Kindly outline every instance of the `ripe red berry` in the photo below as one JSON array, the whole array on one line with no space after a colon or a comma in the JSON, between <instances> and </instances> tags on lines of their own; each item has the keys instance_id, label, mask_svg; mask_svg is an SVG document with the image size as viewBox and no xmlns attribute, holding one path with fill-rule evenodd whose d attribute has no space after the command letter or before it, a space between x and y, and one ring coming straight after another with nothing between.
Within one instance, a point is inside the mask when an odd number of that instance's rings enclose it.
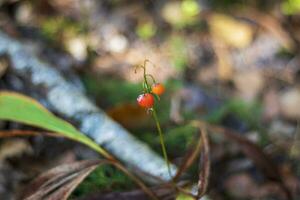
<instances>
[{"instance_id":1,"label":"ripe red berry","mask_svg":"<svg viewBox=\"0 0 300 200\"><path fill-rule=\"evenodd\" d=\"M137 100L138 104L142 107L149 108L153 107L154 103L154 99L153 95L149 93L144 93L146 94L142 94L138 96Z\"/></svg>"},{"instance_id":2,"label":"ripe red berry","mask_svg":"<svg viewBox=\"0 0 300 200\"><path fill-rule=\"evenodd\" d=\"M164 84L156 83L152 85L152 92L157 95L160 95L164 93L165 89L166 88L162 85Z\"/></svg>"}]
</instances>

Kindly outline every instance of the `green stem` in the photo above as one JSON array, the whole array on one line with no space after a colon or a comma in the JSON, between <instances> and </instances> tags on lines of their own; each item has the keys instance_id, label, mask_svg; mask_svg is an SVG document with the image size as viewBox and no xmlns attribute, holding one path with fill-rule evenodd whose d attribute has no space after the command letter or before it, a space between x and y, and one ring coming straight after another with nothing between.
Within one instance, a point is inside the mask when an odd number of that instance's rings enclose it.
<instances>
[{"instance_id":1,"label":"green stem","mask_svg":"<svg viewBox=\"0 0 300 200\"><path fill-rule=\"evenodd\" d=\"M143 76L144 80L143 87L145 92L150 92L151 90L148 83L147 78L148 73L147 75L146 72L146 61L147 63L146 59L143 66L141 66L143 69Z\"/></svg>"},{"instance_id":2,"label":"green stem","mask_svg":"<svg viewBox=\"0 0 300 200\"><path fill-rule=\"evenodd\" d=\"M165 161L167 165L169 175L172 180L172 176L170 168L170 162L169 162L166 149L163 135L160 125L157 115L155 108L152 108L152 114L156 124L160 139L160 142L164 158Z\"/></svg>"}]
</instances>

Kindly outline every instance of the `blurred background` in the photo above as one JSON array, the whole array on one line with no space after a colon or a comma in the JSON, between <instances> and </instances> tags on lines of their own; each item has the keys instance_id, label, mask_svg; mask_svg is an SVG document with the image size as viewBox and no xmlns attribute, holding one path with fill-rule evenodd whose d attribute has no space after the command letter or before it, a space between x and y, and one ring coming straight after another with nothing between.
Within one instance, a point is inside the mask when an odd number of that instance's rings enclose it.
<instances>
[{"instance_id":1,"label":"blurred background","mask_svg":"<svg viewBox=\"0 0 300 200\"><path fill-rule=\"evenodd\" d=\"M192 142L196 131L187 122L194 119L199 119L223 127L232 129L255 143L275 161L286 184L296 199L300 198L299 188L300 168L300 135L298 122L300 118L300 47L300 0L185 0L179 1L151 0L0 0L0 27L2 31L34 49L40 58L52 64L72 82L76 84L82 81L87 94L103 110L137 137L148 144L160 154L159 139L151 116L136 104L136 98L142 91L142 71L134 72L135 66L143 63L146 58L156 65L148 65L146 70L167 87L165 93L157 106L158 114L165 133L166 144L170 158L175 163L179 163ZM210 134L211 156L212 169L207 199L284 199L281 191L276 184L268 180L255 164L242 154L236 143L227 138L223 138L216 134ZM65 147L60 140L37 137L32 139L2 139L0 149L0 193L4 199L14 199L17 192L33 175L45 169L49 162L53 165L86 153L85 147ZM100 167L87 178L74 193L72 198L83 198L94 192L106 193L132 190L137 187L123 174L110 167ZM9 75L9 63L1 58L0 67L1 89L10 88L8 83L14 84ZM189 171L190 180L198 180L197 163ZM10 129L21 125L2 123L0 127ZM59 147L55 150L51 148L53 143ZM35 161L29 165L29 159ZM65 153L61 154L61 147Z\"/></svg>"}]
</instances>

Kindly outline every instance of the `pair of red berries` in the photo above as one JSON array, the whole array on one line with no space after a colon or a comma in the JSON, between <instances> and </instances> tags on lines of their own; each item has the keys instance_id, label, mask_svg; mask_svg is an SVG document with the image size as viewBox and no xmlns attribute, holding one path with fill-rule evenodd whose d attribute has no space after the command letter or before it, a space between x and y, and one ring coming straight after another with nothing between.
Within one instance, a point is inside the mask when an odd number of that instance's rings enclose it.
<instances>
[{"instance_id":1,"label":"pair of red berries","mask_svg":"<svg viewBox=\"0 0 300 200\"><path fill-rule=\"evenodd\" d=\"M154 104L154 96L150 93L145 93L138 96L137 101L139 105L140 106L146 108L152 108ZM160 95L164 93L165 89L163 85L159 83L156 83L152 85L151 90L153 94Z\"/></svg>"}]
</instances>

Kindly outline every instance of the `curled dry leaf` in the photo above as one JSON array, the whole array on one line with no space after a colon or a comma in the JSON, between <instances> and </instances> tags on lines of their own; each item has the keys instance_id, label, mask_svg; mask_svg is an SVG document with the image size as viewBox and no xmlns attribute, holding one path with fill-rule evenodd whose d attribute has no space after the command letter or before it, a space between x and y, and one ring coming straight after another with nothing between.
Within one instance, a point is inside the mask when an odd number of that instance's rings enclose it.
<instances>
[{"instance_id":1,"label":"curled dry leaf","mask_svg":"<svg viewBox=\"0 0 300 200\"><path fill-rule=\"evenodd\" d=\"M73 163L65 164L54 168L48 171L41 175L35 180L25 188L25 191L22 199L29 200L66 200L73 190L81 183L83 179L91 173L97 166L105 163L105 160L89 160L87 161L81 161Z\"/></svg>"},{"instance_id":2,"label":"curled dry leaf","mask_svg":"<svg viewBox=\"0 0 300 200\"><path fill-rule=\"evenodd\" d=\"M201 170L199 176L198 188L198 192L197 196L199 200L205 193L207 189L208 184L208 180L210 171L210 167L209 150L209 145L207 137L207 132L206 127L200 127L201 131L202 149L202 153L200 161Z\"/></svg>"},{"instance_id":3,"label":"curled dry leaf","mask_svg":"<svg viewBox=\"0 0 300 200\"><path fill-rule=\"evenodd\" d=\"M139 179L130 172L122 165L117 161L115 160L107 160L103 161L98 161L98 165L103 164L111 164L113 165L122 171L137 183L141 188L144 193L154 199L156 199L156 195ZM0 138L8 137L23 136L37 136L42 134L42 135L54 137L63 137L60 135L55 133L39 131L25 130L13 130L9 131L0 131ZM60 192L69 192L68 190L70 190L70 194L76 187L88 174L92 172L94 168L89 168L79 174L80 176L76 178L75 176L74 180L69 184L63 188L58 190L53 197L54 198L57 194L59 198L60 196ZM47 173L46 173L36 180L35 180L33 184L41 179L41 177L45 178L49 173L52 174L56 171L55 170L62 174L63 170L69 166L67 166L63 165L63 166L55 168ZM148 176L158 180L159 181L163 183L164 181L156 177L149 174L144 173L144 176ZM142 171L137 168L136 167L135 171L142 173L144 172ZM31 188L32 184L26 188L30 188L30 192L35 190ZM36 195L40 196L42 194L37 194L33 197L37 199ZM87 166L89 166L85 163L81 164ZM97 163L97 160L93 162ZM77 166L80 167L84 167L82 166ZM1 159L1 155L0 153L0 157ZM84 161L87 162L89 161Z\"/></svg>"},{"instance_id":4,"label":"curled dry leaf","mask_svg":"<svg viewBox=\"0 0 300 200\"><path fill-rule=\"evenodd\" d=\"M72 163L62 165L54 168L42 174L29 185L25 189L21 199L30 200L65 200L82 181L95 169L100 165L105 164L111 164L113 165L122 171L137 183L146 194L153 199L158 199L156 195L142 182L132 174L124 167L116 161L106 160L88 160L84 161L80 161Z\"/></svg>"},{"instance_id":5,"label":"curled dry leaf","mask_svg":"<svg viewBox=\"0 0 300 200\"><path fill-rule=\"evenodd\" d=\"M173 179L174 181L178 180L183 173L192 165L197 157L201 151L202 143L201 137L200 137L196 140L196 144L192 145L190 146L192 146L188 151L185 156L184 155L183 161L176 174Z\"/></svg>"},{"instance_id":6,"label":"curled dry leaf","mask_svg":"<svg viewBox=\"0 0 300 200\"><path fill-rule=\"evenodd\" d=\"M229 16L215 13L209 19L209 25L212 35L222 41L226 44L232 46L236 48L242 48L246 47L251 43L253 35L253 31L251 26L248 24Z\"/></svg>"},{"instance_id":7,"label":"curled dry leaf","mask_svg":"<svg viewBox=\"0 0 300 200\"><path fill-rule=\"evenodd\" d=\"M185 157L183 163L179 168L173 180L176 181L193 163L196 159L200 152L201 153L200 162L200 168L198 186L198 190L196 196L192 193L191 193L180 187L177 188L181 193L195 198L200 199L205 193L207 189L209 176L210 168L209 149L209 145L207 137L207 131L205 126L199 126L200 130L200 136L195 145L190 150Z\"/></svg>"}]
</instances>

